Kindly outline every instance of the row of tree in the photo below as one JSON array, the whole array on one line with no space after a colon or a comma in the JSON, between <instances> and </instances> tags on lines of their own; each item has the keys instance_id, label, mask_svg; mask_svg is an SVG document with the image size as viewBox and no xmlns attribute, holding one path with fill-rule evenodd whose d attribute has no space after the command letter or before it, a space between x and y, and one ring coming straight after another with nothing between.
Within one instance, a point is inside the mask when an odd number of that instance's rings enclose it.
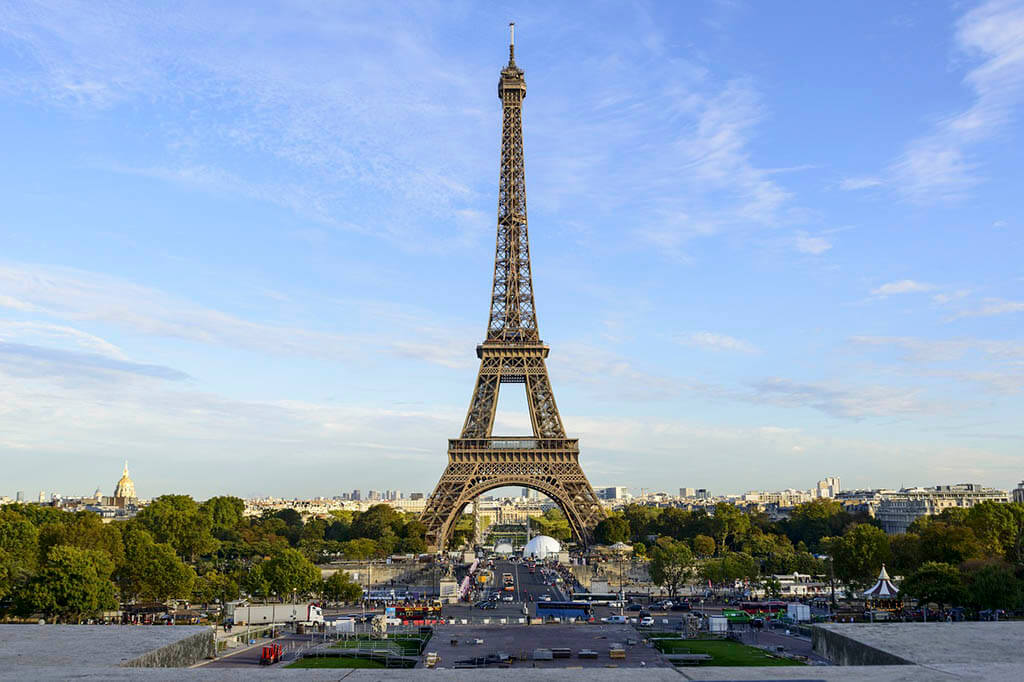
<instances>
[{"instance_id":1,"label":"row of tree","mask_svg":"<svg viewBox=\"0 0 1024 682\"><path fill-rule=\"evenodd\" d=\"M13 504L0 507L0 610L78 621L134 601L185 599L201 603L225 602L239 597L243 591L251 596L288 598L298 594L315 594L331 600L350 601L358 598L362 590L342 570L323 581L315 564L329 558L368 559L395 553L425 550L424 527L413 517L398 513L388 505L377 505L362 513L338 512L329 520L314 519L304 522L300 514L290 508L252 519L243 515L244 503L235 497L216 497L199 504L189 496L169 495L158 498L128 521L105 523L93 512L70 513L47 506Z\"/></svg>"},{"instance_id":2,"label":"row of tree","mask_svg":"<svg viewBox=\"0 0 1024 682\"><path fill-rule=\"evenodd\" d=\"M903 588L906 595L944 604L960 604L982 608L1016 608L1024 599L1024 505L987 502L968 508L954 508L915 521L904 535L889 536L866 514L847 512L838 501L824 499L798 505L788 519L774 522L761 512L746 513L731 504L718 504L711 511L631 505L603 520L595 531L601 543L632 542L635 556L649 558L652 580L673 592L686 582L698 578L720 585L742 580L764 584L770 591L777 588L770 575L796 572L833 577L852 594L872 584L882 564L888 565L892 573L906 577Z\"/></svg>"}]
</instances>

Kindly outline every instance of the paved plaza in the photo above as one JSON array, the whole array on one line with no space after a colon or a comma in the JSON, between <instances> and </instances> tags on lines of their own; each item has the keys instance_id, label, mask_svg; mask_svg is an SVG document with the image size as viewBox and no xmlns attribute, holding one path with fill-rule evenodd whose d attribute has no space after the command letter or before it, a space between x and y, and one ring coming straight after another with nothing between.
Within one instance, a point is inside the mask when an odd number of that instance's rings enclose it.
<instances>
[{"instance_id":1,"label":"paved plaza","mask_svg":"<svg viewBox=\"0 0 1024 682\"><path fill-rule=\"evenodd\" d=\"M502 653L518 658L513 668L604 668L612 665L631 668L646 667L671 667L653 647L643 644L641 636L630 626L612 625L536 625L532 626L438 626L425 651L436 651L441 657L440 667L451 668L460 660ZM536 648L571 648L572 657L545 661L532 661L532 654ZM609 648L612 643L620 643L626 651L626 659L610 659ZM598 652L598 659L580 659L577 654L582 648ZM482 640L482 644L467 643L478 638Z\"/></svg>"}]
</instances>

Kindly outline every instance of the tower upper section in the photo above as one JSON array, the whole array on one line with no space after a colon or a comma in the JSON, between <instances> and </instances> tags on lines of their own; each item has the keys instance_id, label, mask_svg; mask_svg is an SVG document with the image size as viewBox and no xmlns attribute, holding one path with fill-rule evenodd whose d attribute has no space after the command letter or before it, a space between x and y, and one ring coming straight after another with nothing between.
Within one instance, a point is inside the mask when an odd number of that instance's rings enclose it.
<instances>
[{"instance_id":1,"label":"tower upper section","mask_svg":"<svg viewBox=\"0 0 1024 682\"><path fill-rule=\"evenodd\" d=\"M535 311L530 262L527 221L524 155L522 129L522 104L526 91L524 72L514 62L514 25L510 25L509 63L501 70L497 93L502 102L502 129L495 266L489 322L485 345L494 343L539 344L540 340Z\"/></svg>"}]
</instances>

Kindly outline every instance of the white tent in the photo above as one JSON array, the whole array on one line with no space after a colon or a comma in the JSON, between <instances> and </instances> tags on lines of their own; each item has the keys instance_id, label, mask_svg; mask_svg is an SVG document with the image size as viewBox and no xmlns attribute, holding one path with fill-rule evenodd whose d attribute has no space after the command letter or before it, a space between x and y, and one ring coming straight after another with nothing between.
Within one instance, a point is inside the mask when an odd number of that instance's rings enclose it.
<instances>
[{"instance_id":1,"label":"white tent","mask_svg":"<svg viewBox=\"0 0 1024 682\"><path fill-rule=\"evenodd\" d=\"M561 550L561 546L559 542L550 536L540 535L531 539L526 545L523 550L523 557L528 558L532 557L543 560L550 555L557 555Z\"/></svg>"},{"instance_id":2,"label":"white tent","mask_svg":"<svg viewBox=\"0 0 1024 682\"><path fill-rule=\"evenodd\" d=\"M511 544L507 543L501 543L496 546L494 550L496 554L505 555L510 555L514 552L514 548Z\"/></svg>"}]
</instances>

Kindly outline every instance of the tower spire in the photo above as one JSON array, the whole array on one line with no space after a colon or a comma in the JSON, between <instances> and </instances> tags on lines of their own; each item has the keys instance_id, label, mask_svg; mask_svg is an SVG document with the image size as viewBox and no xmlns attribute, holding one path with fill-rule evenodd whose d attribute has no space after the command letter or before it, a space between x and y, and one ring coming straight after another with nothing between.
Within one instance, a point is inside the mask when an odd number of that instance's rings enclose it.
<instances>
[{"instance_id":1,"label":"tower spire","mask_svg":"<svg viewBox=\"0 0 1024 682\"><path fill-rule=\"evenodd\" d=\"M514 32L515 22L510 22L509 25L510 32L509 55L509 65L514 65Z\"/></svg>"}]
</instances>

